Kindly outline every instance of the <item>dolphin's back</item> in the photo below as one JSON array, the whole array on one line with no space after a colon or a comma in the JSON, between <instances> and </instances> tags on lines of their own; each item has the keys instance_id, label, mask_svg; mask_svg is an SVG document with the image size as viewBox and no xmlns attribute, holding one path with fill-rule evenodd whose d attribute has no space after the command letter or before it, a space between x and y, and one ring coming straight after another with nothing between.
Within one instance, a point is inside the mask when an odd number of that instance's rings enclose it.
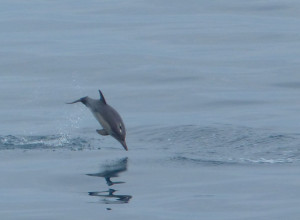
<instances>
[{"instance_id":1,"label":"dolphin's back","mask_svg":"<svg viewBox=\"0 0 300 220\"><path fill-rule=\"evenodd\" d=\"M97 100L89 98L87 103L87 107L89 107L93 114L101 125L108 133L115 132L121 127L123 129L124 133L126 133L125 128L123 121L121 117L115 109L109 105L104 103L100 100Z\"/></svg>"}]
</instances>

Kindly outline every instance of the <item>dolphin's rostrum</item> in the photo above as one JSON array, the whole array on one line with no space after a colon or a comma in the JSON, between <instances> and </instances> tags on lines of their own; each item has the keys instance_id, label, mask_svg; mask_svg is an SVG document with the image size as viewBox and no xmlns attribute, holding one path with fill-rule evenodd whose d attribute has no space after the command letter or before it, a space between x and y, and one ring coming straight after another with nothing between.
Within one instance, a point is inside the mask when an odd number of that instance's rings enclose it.
<instances>
[{"instance_id":1,"label":"dolphin's rostrum","mask_svg":"<svg viewBox=\"0 0 300 220\"><path fill-rule=\"evenodd\" d=\"M66 104L73 104L78 102L82 102L85 106L89 108L97 120L101 125L104 128L100 130L96 130L99 134L104 136L109 135L113 136L114 138L120 142L126 151L128 151L128 150L125 139L126 135L126 131L125 126L121 117L116 110L106 103L106 101L101 91L99 89L100 99L100 100L93 99L88 97L88 96L81 98L73 102Z\"/></svg>"}]
</instances>

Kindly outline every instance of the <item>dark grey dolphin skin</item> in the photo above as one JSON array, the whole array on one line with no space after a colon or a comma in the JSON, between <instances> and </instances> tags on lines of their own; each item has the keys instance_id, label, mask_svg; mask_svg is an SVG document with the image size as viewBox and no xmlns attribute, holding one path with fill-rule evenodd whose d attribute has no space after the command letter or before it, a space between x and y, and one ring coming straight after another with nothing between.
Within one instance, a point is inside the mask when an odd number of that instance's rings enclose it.
<instances>
[{"instance_id":1,"label":"dark grey dolphin skin","mask_svg":"<svg viewBox=\"0 0 300 220\"><path fill-rule=\"evenodd\" d=\"M73 102L66 104L73 104L78 102L82 102L85 106L89 108L97 120L103 128L104 129L98 130L96 130L99 134L104 136L109 135L110 135L120 142L126 151L128 151L128 150L125 139L126 135L126 131L125 126L121 117L115 109L106 103L106 101L101 91L99 89L100 99L100 100L93 99L88 97L88 96L81 98Z\"/></svg>"}]
</instances>

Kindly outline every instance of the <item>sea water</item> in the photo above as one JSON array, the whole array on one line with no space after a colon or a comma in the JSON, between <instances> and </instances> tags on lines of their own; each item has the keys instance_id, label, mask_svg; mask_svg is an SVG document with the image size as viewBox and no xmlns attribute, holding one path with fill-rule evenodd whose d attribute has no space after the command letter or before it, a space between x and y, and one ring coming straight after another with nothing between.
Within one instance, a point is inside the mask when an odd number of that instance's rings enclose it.
<instances>
[{"instance_id":1,"label":"sea water","mask_svg":"<svg viewBox=\"0 0 300 220\"><path fill-rule=\"evenodd\" d=\"M1 202L0 216L6 219L48 219L56 218L73 219L98 219L101 215L115 220L121 216L136 219L299 219L299 176L300 142L299 109L300 79L298 58L300 54L299 10L300 4L296 1L168 1L66 1L14 1L2 1L0 12L0 57L0 123L0 153L2 157L2 175L6 178L2 192L6 195ZM99 136L95 131L101 127L89 111L82 104L66 105L65 103L86 96L99 99L98 89L102 90L107 102L119 111L126 125L129 152L125 152L120 144L112 138ZM28 174L22 180L29 186L16 185L11 190L10 183L16 181L20 171ZM59 190L75 183L71 180L77 180L73 190L63 190L66 194L59 194ZM46 179L53 183L52 190L58 194L50 195ZM67 207L65 212L57 207L58 198L66 202L59 207ZM34 201L24 208L28 194ZM36 177L42 182L37 188L32 183ZM102 183L100 190L90 185ZM21 212L12 211L15 204ZM35 167L43 167L32 174ZM58 215L48 215L52 210ZM7 206L6 200L11 201L11 206ZM51 172L49 177L43 172Z\"/></svg>"}]
</instances>

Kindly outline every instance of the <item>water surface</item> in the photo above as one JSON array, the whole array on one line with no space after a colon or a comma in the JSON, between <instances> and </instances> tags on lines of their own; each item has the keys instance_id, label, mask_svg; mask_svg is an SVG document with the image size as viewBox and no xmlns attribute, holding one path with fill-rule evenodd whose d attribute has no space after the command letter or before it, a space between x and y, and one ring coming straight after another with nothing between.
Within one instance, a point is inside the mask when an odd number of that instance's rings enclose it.
<instances>
[{"instance_id":1,"label":"water surface","mask_svg":"<svg viewBox=\"0 0 300 220\"><path fill-rule=\"evenodd\" d=\"M40 1L36 0L24 1L3 1L0 11L0 57L0 97L1 101L0 120L1 188L2 195L0 217L7 219L97 219L101 216L113 219L123 218L142 219L283 219L299 219L299 193L297 189L299 164L299 104L300 83L298 58L300 52L299 14L300 4L296 1L213 1L125 1ZM99 136L95 131L99 125L88 110L81 104L69 106L65 103L87 95L93 98L98 98L98 89L102 90L107 101L121 113L127 128L128 153L113 138Z\"/></svg>"}]
</instances>

